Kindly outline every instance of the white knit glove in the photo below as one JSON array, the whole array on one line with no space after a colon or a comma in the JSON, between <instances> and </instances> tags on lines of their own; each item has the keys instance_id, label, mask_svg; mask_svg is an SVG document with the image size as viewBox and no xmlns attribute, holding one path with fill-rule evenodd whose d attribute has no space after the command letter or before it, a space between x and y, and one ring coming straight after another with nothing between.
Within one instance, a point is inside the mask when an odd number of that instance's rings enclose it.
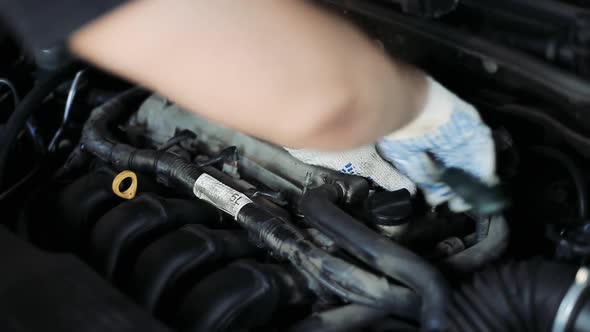
<instances>
[{"instance_id":1,"label":"white knit glove","mask_svg":"<svg viewBox=\"0 0 590 332\"><path fill-rule=\"evenodd\" d=\"M377 148L381 156L392 163L403 173L411 179L422 189L429 204L435 206L447 201L451 209L458 212L465 211L470 208L462 199L454 194L449 187L438 181L438 173L432 161L431 156L447 168L460 168L475 176L484 182L491 185L496 183L494 142L493 142L490 129L483 123L475 108L461 99L432 79L428 77L428 92L426 104L420 115L412 122L405 127L381 139L377 144Z\"/></svg>"},{"instance_id":2,"label":"white knit glove","mask_svg":"<svg viewBox=\"0 0 590 332\"><path fill-rule=\"evenodd\" d=\"M411 194L416 194L416 187L412 181L398 171L389 163L381 158L377 152L374 145L367 145L356 149L340 152L321 152L309 150L299 150L287 149L288 152L297 159L305 163L317 166L325 167L330 169L339 171L343 173L365 177L372 181L377 185L387 190L392 191L403 189L409 190Z\"/></svg>"}]
</instances>

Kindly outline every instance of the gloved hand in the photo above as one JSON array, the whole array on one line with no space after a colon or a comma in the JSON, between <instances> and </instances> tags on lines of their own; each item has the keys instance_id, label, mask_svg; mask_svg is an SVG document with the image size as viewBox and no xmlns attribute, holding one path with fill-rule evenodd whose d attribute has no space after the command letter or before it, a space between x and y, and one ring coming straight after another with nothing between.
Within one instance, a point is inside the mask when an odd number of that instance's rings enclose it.
<instances>
[{"instance_id":1,"label":"gloved hand","mask_svg":"<svg viewBox=\"0 0 590 332\"><path fill-rule=\"evenodd\" d=\"M324 167L347 174L361 176L370 179L377 185L387 190L394 191L406 188L410 193L415 194L417 190L415 184L397 170L389 163L381 158L377 152L374 145L367 145L356 149L340 152L321 152L304 149L300 150L286 149L290 154L302 162L313 165Z\"/></svg>"},{"instance_id":2,"label":"gloved hand","mask_svg":"<svg viewBox=\"0 0 590 332\"><path fill-rule=\"evenodd\" d=\"M376 151L372 144L354 150L330 153L305 150L287 150L296 158L308 164L325 167L345 173L362 176L370 179L383 188L391 191L405 188L414 194L416 190L415 185L400 173L405 174L422 189L429 205L436 206L448 201L452 211L461 212L471 209L463 200L454 194L449 187L438 181L439 166L434 164L432 158L436 158L438 162L448 168L453 167L462 169L490 185L496 183L494 145L490 130L482 121L474 107L462 100L432 79L428 77L428 90L425 107L418 117L405 127L379 140ZM382 159L392 162L396 169Z\"/></svg>"},{"instance_id":3,"label":"gloved hand","mask_svg":"<svg viewBox=\"0 0 590 332\"><path fill-rule=\"evenodd\" d=\"M495 158L494 145L490 130L482 121L479 115L473 106L465 102L429 77L427 99L424 109L416 119L403 128L379 140L377 148L381 156L410 178L422 189L429 204L436 206L448 200L451 209L457 212L465 211L470 208L462 199L454 194L449 187L437 180L437 165L433 164L432 156L446 168L454 167L462 169L475 176L487 184L495 184L497 180L495 173Z\"/></svg>"}]
</instances>

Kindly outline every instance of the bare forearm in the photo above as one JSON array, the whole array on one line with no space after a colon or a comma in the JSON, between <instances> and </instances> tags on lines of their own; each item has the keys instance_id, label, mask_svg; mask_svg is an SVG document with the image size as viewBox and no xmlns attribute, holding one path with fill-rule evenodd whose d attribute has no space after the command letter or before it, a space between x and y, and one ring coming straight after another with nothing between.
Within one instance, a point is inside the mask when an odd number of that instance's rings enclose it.
<instances>
[{"instance_id":1,"label":"bare forearm","mask_svg":"<svg viewBox=\"0 0 590 332\"><path fill-rule=\"evenodd\" d=\"M411 120L420 109L425 89L422 74L404 66L391 63L382 52L350 25L318 10L306 2L266 0L248 1L222 0L211 1L203 0L141 0L134 1L77 32L71 39L72 50L93 62L161 93L189 109L220 123L285 146L330 149L348 148L370 142L402 126Z\"/></svg>"}]
</instances>

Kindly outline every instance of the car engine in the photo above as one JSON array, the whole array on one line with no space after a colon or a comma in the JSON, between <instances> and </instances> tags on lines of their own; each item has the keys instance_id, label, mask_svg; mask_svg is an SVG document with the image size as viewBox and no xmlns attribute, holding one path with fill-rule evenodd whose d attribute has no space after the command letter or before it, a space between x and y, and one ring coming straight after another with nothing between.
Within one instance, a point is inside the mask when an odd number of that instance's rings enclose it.
<instances>
[{"instance_id":1,"label":"car engine","mask_svg":"<svg viewBox=\"0 0 590 332\"><path fill-rule=\"evenodd\" d=\"M0 330L5 331L196 331L555 331L590 331L590 271L586 266L590 252L589 196L590 138L590 4L585 1L403 1L361 1L323 0L318 4L358 25L388 53L422 68L476 107L493 130L501 186L496 194L510 203L502 212L490 214L454 213L444 206L433 208L407 190L385 191L364 178L301 163L281 147L213 123L189 112L159 94L134 85L70 57L61 45L29 55L6 33L0 34L3 52L0 70L0 134L0 198L3 226L0 230ZM457 180L457 189L476 200L490 199L479 189Z\"/></svg>"}]
</instances>

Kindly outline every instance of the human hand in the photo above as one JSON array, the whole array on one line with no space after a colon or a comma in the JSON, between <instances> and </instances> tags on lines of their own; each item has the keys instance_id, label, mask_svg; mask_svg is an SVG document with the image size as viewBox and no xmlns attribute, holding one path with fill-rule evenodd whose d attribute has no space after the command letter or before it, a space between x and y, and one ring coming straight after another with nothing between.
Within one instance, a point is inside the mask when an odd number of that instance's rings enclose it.
<instances>
[{"instance_id":1,"label":"human hand","mask_svg":"<svg viewBox=\"0 0 590 332\"><path fill-rule=\"evenodd\" d=\"M432 159L445 168L458 168L477 178L487 185L496 184L494 143L491 134L491 130L484 124L475 108L452 93L433 80L429 78L429 91L424 109L416 119L405 127L379 140L377 149L382 157L393 164L400 171L405 174L422 189L429 204L435 206L448 201L450 209L457 212L469 210L470 206L460 197L453 193L450 187L439 180L440 172L439 165L435 165Z\"/></svg>"}]
</instances>

